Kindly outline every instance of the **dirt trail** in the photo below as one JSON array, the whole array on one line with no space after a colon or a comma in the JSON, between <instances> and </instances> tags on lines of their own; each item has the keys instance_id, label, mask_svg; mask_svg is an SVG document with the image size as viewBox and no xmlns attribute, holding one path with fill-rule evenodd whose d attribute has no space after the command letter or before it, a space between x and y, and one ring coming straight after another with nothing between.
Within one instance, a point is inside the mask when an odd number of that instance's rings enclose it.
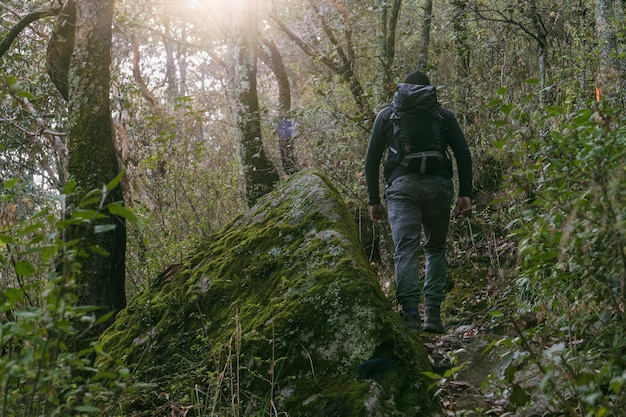
<instances>
[{"instance_id":1,"label":"dirt trail","mask_svg":"<svg viewBox=\"0 0 626 417\"><path fill-rule=\"evenodd\" d=\"M498 372L499 363L498 358L483 352L496 336L486 334L484 326L470 325L462 325L451 329L444 335L432 335L424 334L420 336L428 352L433 368L433 372L442 378L436 384L444 413L450 416L456 416L458 412L477 409L490 410L498 415L505 411L503 407L497 403L490 389L485 389L484 384L489 378L489 374Z\"/></svg>"}]
</instances>

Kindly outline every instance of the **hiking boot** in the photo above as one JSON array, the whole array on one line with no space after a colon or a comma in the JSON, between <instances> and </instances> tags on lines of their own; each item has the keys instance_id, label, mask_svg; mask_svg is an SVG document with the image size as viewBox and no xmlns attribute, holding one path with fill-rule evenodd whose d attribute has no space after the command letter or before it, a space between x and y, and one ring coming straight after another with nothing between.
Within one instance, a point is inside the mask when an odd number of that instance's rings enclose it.
<instances>
[{"instance_id":1,"label":"hiking boot","mask_svg":"<svg viewBox=\"0 0 626 417\"><path fill-rule=\"evenodd\" d=\"M421 318L419 312L406 312L402 311L401 315L406 325L412 330L418 334L421 333Z\"/></svg>"},{"instance_id":2,"label":"hiking boot","mask_svg":"<svg viewBox=\"0 0 626 417\"><path fill-rule=\"evenodd\" d=\"M424 324L424 331L426 332L440 334L445 334L446 330L442 322L440 315L440 306L431 306L427 305L424 312L425 313Z\"/></svg>"}]
</instances>

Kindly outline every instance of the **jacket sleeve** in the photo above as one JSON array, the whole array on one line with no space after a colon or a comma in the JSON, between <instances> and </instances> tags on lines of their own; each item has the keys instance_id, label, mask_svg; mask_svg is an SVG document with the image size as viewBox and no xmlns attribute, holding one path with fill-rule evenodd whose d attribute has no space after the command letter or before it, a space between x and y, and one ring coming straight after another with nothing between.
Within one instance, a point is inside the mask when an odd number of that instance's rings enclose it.
<instances>
[{"instance_id":1,"label":"jacket sleeve","mask_svg":"<svg viewBox=\"0 0 626 417\"><path fill-rule=\"evenodd\" d=\"M470 151L464 134L456 118L453 113L446 109L442 109L442 113L445 121L445 131L447 143L453 152L457 167L459 183L459 197L471 197L473 185L472 172L472 160Z\"/></svg>"},{"instance_id":2,"label":"jacket sleeve","mask_svg":"<svg viewBox=\"0 0 626 417\"><path fill-rule=\"evenodd\" d=\"M373 128L371 133L365 158L365 175L368 198L368 205L378 204L381 202L379 184L379 171L381 162L387 143L383 129L383 122L386 111L382 110L377 116L374 122Z\"/></svg>"}]
</instances>

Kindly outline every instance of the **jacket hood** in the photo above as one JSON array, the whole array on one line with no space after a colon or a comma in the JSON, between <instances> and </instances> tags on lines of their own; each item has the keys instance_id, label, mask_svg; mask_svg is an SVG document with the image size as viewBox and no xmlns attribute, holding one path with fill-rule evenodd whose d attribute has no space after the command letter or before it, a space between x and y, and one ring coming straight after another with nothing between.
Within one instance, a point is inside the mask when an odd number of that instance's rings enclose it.
<instances>
[{"instance_id":1,"label":"jacket hood","mask_svg":"<svg viewBox=\"0 0 626 417\"><path fill-rule=\"evenodd\" d=\"M394 112L405 112L415 110L427 110L434 111L438 105L435 86L429 85L419 85L404 83L400 83L394 96L391 107Z\"/></svg>"}]
</instances>

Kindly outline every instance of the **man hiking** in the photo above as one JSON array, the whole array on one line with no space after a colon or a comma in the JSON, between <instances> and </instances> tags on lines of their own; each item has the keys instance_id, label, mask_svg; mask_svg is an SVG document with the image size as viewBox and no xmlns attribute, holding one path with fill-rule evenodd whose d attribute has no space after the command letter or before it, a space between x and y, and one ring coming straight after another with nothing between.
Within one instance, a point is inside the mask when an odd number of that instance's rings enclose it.
<instances>
[{"instance_id":1,"label":"man hiking","mask_svg":"<svg viewBox=\"0 0 626 417\"><path fill-rule=\"evenodd\" d=\"M423 297L425 302L423 331L444 334L445 329L440 316L440 306L445 297L446 283L446 241L450 218L450 210L454 192L452 163L446 149L451 148L456 162L459 182L459 196L456 203L456 214L460 219L471 215L472 159L465 137L453 113L439 104L436 95L436 89L422 72L417 71L409 74L398 86L391 105L383 109L375 119L365 159L365 173L371 220L377 222L382 221L387 213L381 201L379 187L379 169L383 155L387 150L388 155L383 172L386 184L385 194L394 247L396 301L401 307L401 314L406 324L419 334L422 329L422 322L418 307ZM424 234L425 276L421 286L418 257L422 230Z\"/></svg>"}]
</instances>

